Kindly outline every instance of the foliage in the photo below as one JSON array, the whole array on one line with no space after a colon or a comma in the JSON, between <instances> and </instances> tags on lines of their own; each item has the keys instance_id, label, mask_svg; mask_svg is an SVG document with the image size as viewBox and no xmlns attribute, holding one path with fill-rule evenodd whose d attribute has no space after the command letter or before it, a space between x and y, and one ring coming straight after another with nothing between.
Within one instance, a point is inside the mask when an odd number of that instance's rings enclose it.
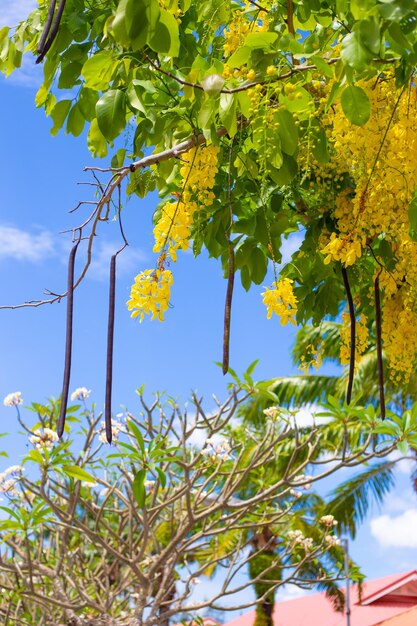
<instances>
[{"instance_id":1,"label":"foliage","mask_svg":"<svg viewBox=\"0 0 417 626\"><path fill-rule=\"evenodd\" d=\"M286 583L312 584L320 578L320 584L331 589L343 569L343 552L334 533L336 522L321 499L310 490L311 485L342 467L386 456L402 441L417 443L416 408L409 413L404 430L398 421L369 420L366 410L353 412L333 401L328 407L329 422L320 427L299 428L291 413L276 408L268 409L258 428L236 420L236 412L247 402L248 392L239 387L208 413L197 396L192 397L192 406L182 410L174 400L156 397L150 406L140 394L141 412L137 417L127 412L112 424L114 445L108 449L102 416L87 406L88 390L82 388L72 395L83 404L70 407L67 418L83 436L59 441L51 428L61 407L55 400L48 405L32 404L34 419L20 417L21 395L11 394L9 405L18 409L18 419L30 446L20 466L11 466L0 475L0 488L6 500L0 525L0 582L3 590L0 611L4 623L45 624L63 622L80 626L105 623L114 625L149 626L168 623L168 619L208 607L223 609L222 596L233 598L234 591L254 585L259 592L257 598L234 601L239 608L273 602L274 589ZM220 565L225 573L221 591L207 599L195 601L192 592L199 576L212 575ZM249 566L250 576L235 578Z\"/></svg>"},{"instance_id":2,"label":"foliage","mask_svg":"<svg viewBox=\"0 0 417 626\"><path fill-rule=\"evenodd\" d=\"M45 48L47 2L42 0L24 23L0 31L0 63L6 75L20 66L23 52L40 50L38 61L44 60L44 79L35 101L52 118L54 135L62 128L78 137L86 127L88 147L93 155L103 157L113 148L111 180L97 189L101 198L78 234L90 227L91 246L100 221L109 217L107 208L114 192L127 180L126 193L143 197L156 188L162 199L155 211L155 265L138 273L129 303L134 315L164 318L175 273L166 265L174 263L178 252L192 246L195 256L204 248L221 262L229 283L227 306L230 310L234 273L239 273L244 288L264 282L269 262L274 266L274 280L264 293L269 316L274 309L282 318L317 324L341 311L349 282L354 296L344 323L353 326L356 315L363 334L355 350L363 351L368 336L378 345L376 290L382 293L382 335L393 384L406 384L417 359L416 318L416 229L417 137L413 122L417 105L415 80L417 0L289 0L282 2L173 0L67 1L56 36ZM282 239L301 231L305 239L291 261L278 272ZM353 359L352 337L346 329L346 358Z\"/></svg>"}]
</instances>

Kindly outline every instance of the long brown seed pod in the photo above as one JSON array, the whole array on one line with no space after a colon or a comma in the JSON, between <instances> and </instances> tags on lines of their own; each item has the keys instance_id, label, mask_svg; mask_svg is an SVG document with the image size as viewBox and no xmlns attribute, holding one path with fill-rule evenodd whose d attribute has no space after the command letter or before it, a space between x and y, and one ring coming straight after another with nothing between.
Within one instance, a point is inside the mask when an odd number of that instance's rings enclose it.
<instances>
[{"instance_id":1,"label":"long brown seed pod","mask_svg":"<svg viewBox=\"0 0 417 626\"><path fill-rule=\"evenodd\" d=\"M380 271L375 280L374 286L375 294L375 312L376 334L376 349L377 353L378 375L379 386L380 406L381 419L384 420L386 415L384 388L384 375L382 351L382 339L381 316L380 291L379 286L379 279Z\"/></svg>"},{"instance_id":2,"label":"long brown seed pod","mask_svg":"<svg viewBox=\"0 0 417 626\"><path fill-rule=\"evenodd\" d=\"M68 263L67 303L66 334L65 357L63 383L61 397L60 413L58 418L57 433L61 439L64 431L69 389L71 369L72 349L73 319L73 305L74 283L74 276L75 258L80 239L71 250Z\"/></svg>"},{"instance_id":3,"label":"long brown seed pod","mask_svg":"<svg viewBox=\"0 0 417 626\"><path fill-rule=\"evenodd\" d=\"M232 302L234 285L235 271L235 260L234 249L231 244L229 247L229 258L228 277L226 297L225 303L224 320L223 349L223 354L222 371L224 375L228 372L229 366L230 338L231 316Z\"/></svg>"},{"instance_id":4,"label":"long brown seed pod","mask_svg":"<svg viewBox=\"0 0 417 626\"><path fill-rule=\"evenodd\" d=\"M355 362L356 338L356 320L353 300L351 292L346 268L342 265L342 275L347 298L348 304L351 328L350 339L350 350L349 373L349 377L345 403L350 404L352 395L352 391L354 378Z\"/></svg>"},{"instance_id":5,"label":"long brown seed pod","mask_svg":"<svg viewBox=\"0 0 417 626\"><path fill-rule=\"evenodd\" d=\"M51 29L50 17L50 13L48 13L47 21L45 25L44 32L42 35L41 42L44 38L44 34L49 35L48 40L43 44L42 49L40 45L38 51L39 55L36 60L37 64L41 62L51 47L58 33L62 17L66 2L66 0L60 0L54 22ZM55 8L55 2L53 2L53 7L53 11ZM51 12L51 6L50 9Z\"/></svg>"},{"instance_id":6,"label":"long brown seed pod","mask_svg":"<svg viewBox=\"0 0 417 626\"><path fill-rule=\"evenodd\" d=\"M109 444L112 442L112 426L111 413L113 374L113 362L114 340L115 308L116 265L117 252L111 257L110 266L109 304L108 319L107 348L106 375L105 406L105 422L106 438Z\"/></svg>"},{"instance_id":7,"label":"long brown seed pod","mask_svg":"<svg viewBox=\"0 0 417 626\"><path fill-rule=\"evenodd\" d=\"M51 27L55 11L56 4L56 0L51 0L48 10L47 18L40 38L37 50L38 54L41 54L43 50L46 41Z\"/></svg>"}]
</instances>

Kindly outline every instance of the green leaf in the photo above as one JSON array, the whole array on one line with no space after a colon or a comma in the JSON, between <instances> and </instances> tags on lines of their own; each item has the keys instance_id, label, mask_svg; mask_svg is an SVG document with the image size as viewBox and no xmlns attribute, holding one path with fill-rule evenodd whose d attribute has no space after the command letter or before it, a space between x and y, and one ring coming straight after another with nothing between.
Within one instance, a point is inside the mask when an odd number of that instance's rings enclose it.
<instances>
[{"instance_id":1,"label":"green leaf","mask_svg":"<svg viewBox=\"0 0 417 626\"><path fill-rule=\"evenodd\" d=\"M94 118L91 123L87 139L88 147L90 151L94 157L103 157L107 155L107 145L106 140L100 130L98 126L97 120L98 119Z\"/></svg>"},{"instance_id":2,"label":"green leaf","mask_svg":"<svg viewBox=\"0 0 417 626\"><path fill-rule=\"evenodd\" d=\"M29 451L28 456L29 459L39 464L39 465L43 465L44 461L44 459L41 453L37 449L33 449Z\"/></svg>"},{"instance_id":3,"label":"green leaf","mask_svg":"<svg viewBox=\"0 0 417 626\"><path fill-rule=\"evenodd\" d=\"M245 37L244 45L252 49L269 49L272 44L275 43L279 36L275 33L269 32L251 32Z\"/></svg>"},{"instance_id":4,"label":"green leaf","mask_svg":"<svg viewBox=\"0 0 417 626\"><path fill-rule=\"evenodd\" d=\"M143 455L145 454L145 446L143 436L139 428L138 427L132 420L128 420L127 425L128 429L132 432L136 440Z\"/></svg>"},{"instance_id":5,"label":"green leaf","mask_svg":"<svg viewBox=\"0 0 417 626\"><path fill-rule=\"evenodd\" d=\"M62 468L63 472L68 476L75 479L91 483L96 483L95 479L92 475L82 468L76 465L63 465Z\"/></svg>"},{"instance_id":6,"label":"green leaf","mask_svg":"<svg viewBox=\"0 0 417 626\"><path fill-rule=\"evenodd\" d=\"M258 247L254 247L250 256L250 264L251 278L254 283L259 285L263 281L266 274L267 268L267 257L265 253L262 249Z\"/></svg>"},{"instance_id":7,"label":"green leaf","mask_svg":"<svg viewBox=\"0 0 417 626\"><path fill-rule=\"evenodd\" d=\"M291 113L287 109L282 111L278 111L274 116L274 121L279 124L279 135L281 139L281 145L283 152L289 155L293 155L296 152L298 144L298 130Z\"/></svg>"},{"instance_id":8,"label":"green leaf","mask_svg":"<svg viewBox=\"0 0 417 626\"><path fill-rule=\"evenodd\" d=\"M363 71L368 66L369 62L372 58L372 54L370 52L363 44L358 31L353 31L344 37L342 43L341 56L345 64L359 71Z\"/></svg>"},{"instance_id":9,"label":"green leaf","mask_svg":"<svg viewBox=\"0 0 417 626\"><path fill-rule=\"evenodd\" d=\"M251 55L251 48L248 46L243 46L238 48L228 60L227 65L232 68L237 67L241 67L246 64L249 60Z\"/></svg>"},{"instance_id":10,"label":"green leaf","mask_svg":"<svg viewBox=\"0 0 417 626\"><path fill-rule=\"evenodd\" d=\"M342 108L346 116L351 123L360 126L364 126L369 119L371 112L371 107L369 99L366 93L362 88L355 85L350 85L345 88L341 96L341 100Z\"/></svg>"},{"instance_id":11,"label":"green leaf","mask_svg":"<svg viewBox=\"0 0 417 626\"><path fill-rule=\"evenodd\" d=\"M158 475L162 488L164 488L166 485L167 478L165 472L162 471L159 467L155 467L155 469Z\"/></svg>"},{"instance_id":12,"label":"green leaf","mask_svg":"<svg viewBox=\"0 0 417 626\"><path fill-rule=\"evenodd\" d=\"M397 448L400 452L404 456L408 454L409 445L407 441L403 440L397 442Z\"/></svg>"},{"instance_id":13,"label":"green leaf","mask_svg":"<svg viewBox=\"0 0 417 626\"><path fill-rule=\"evenodd\" d=\"M220 105L219 112L220 120L226 129L230 138L236 134L237 130L236 108L237 100L234 94L222 93L220 97Z\"/></svg>"},{"instance_id":14,"label":"green leaf","mask_svg":"<svg viewBox=\"0 0 417 626\"><path fill-rule=\"evenodd\" d=\"M70 133L76 137L80 135L83 130L85 122L85 119L77 102L72 108L69 114L67 122L66 131L67 134Z\"/></svg>"},{"instance_id":15,"label":"green leaf","mask_svg":"<svg viewBox=\"0 0 417 626\"><path fill-rule=\"evenodd\" d=\"M105 92L96 105L96 113L98 126L102 134L108 141L112 141L124 130L126 123L126 102L125 93L119 89L116 89Z\"/></svg>"},{"instance_id":16,"label":"green leaf","mask_svg":"<svg viewBox=\"0 0 417 626\"><path fill-rule=\"evenodd\" d=\"M380 29L378 21L374 18L368 18L360 21L358 26L359 34L361 39L362 45L374 55L378 55L380 51L381 42L380 35Z\"/></svg>"},{"instance_id":17,"label":"green leaf","mask_svg":"<svg viewBox=\"0 0 417 626\"><path fill-rule=\"evenodd\" d=\"M111 28L113 36L116 41L127 46L130 42L127 30L126 21L125 19L126 15L126 10L127 0L121 0L118 5L115 16L112 23Z\"/></svg>"},{"instance_id":18,"label":"green leaf","mask_svg":"<svg viewBox=\"0 0 417 626\"><path fill-rule=\"evenodd\" d=\"M139 506L142 507L144 506L146 499L146 492L144 484L146 476L146 470L141 468L136 474L133 481L132 486L133 494Z\"/></svg>"},{"instance_id":19,"label":"green leaf","mask_svg":"<svg viewBox=\"0 0 417 626\"><path fill-rule=\"evenodd\" d=\"M72 100L62 100L57 102L51 113L51 117L54 123L50 131L51 135L55 136L62 127L64 123L72 104Z\"/></svg>"},{"instance_id":20,"label":"green leaf","mask_svg":"<svg viewBox=\"0 0 417 626\"><path fill-rule=\"evenodd\" d=\"M80 83L80 76L83 65L79 62L74 62L66 65L61 72L58 82L58 89L71 89L75 85Z\"/></svg>"},{"instance_id":21,"label":"green leaf","mask_svg":"<svg viewBox=\"0 0 417 626\"><path fill-rule=\"evenodd\" d=\"M133 50L138 50L144 46L150 33L154 33L155 29L160 13L159 4L154 0L127 0L125 8L125 24L127 33Z\"/></svg>"},{"instance_id":22,"label":"green leaf","mask_svg":"<svg viewBox=\"0 0 417 626\"><path fill-rule=\"evenodd\" d=\"M409 227L409 231L410 237L414 240L412 241L417 241L417 195L415 194L409 205L408 210Z\"/></svg>"},{"instance_id":23,"label":"green leaf","mask_svg":"<svg viewBox=\"0 0 417 626\"><path fill-rule=\"evenodd\" d=\"M109 85L113 72L117 66L117 62L115 63L112 53L105 51L101 51L88 59L84 64L82 68L82 74L85 80L85 86L92 89L102 91L107 89Z\"/></svg>"},{"instance_id":24,"label":"green leaf","mask_svg":"<svg viewBox=\"0 0 417 626\"><path fill-rule=\"evenodd\" d=\"M174 16L168 11L162 10L158 21L154 29L150 32L150 36L148 38L148 44L154 51L165 54L171 57L176 57L179 55L180 43L179 37L178 24Z\"/></svg>"}]
</instances>

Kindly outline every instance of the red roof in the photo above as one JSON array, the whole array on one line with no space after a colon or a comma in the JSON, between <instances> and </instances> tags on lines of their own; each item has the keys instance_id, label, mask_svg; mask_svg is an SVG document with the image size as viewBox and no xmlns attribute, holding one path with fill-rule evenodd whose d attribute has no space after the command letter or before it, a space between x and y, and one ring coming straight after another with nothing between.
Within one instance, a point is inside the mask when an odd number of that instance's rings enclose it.
<instances>
[{"instance_id":1,"label":"red roof","mask_svg":"<svg viewBox=\"0 0 417 626\"><path fill-rule=\"evenodd\" d=\"M409 610L417 607L417 569L405 573L393 575L367 582L363 586L362 603L359 604L357 585L351 585L351 623L355 626L375 626L384 624L389 619L400 615L409 613L414 616L414 620L401 622L388 621L386 626L415 626L417 622L417 612ZM276 602L274 612L274 626L346 626L346 615L335 611L329 599L322 592L283 602ZM252 611L227 623L227 626L253 626L256 612Z\"/></svg>"},{"instance_id":2,"label":"red roof","mask_svg":"<svg viewBox=\"0 0 417 626\"><path fill-rule=\"evenodd\" d=\"M415 626L417 623L417 607L408 610L398 615L383 621L377 626Z\"/></svg>"}]
</instances>

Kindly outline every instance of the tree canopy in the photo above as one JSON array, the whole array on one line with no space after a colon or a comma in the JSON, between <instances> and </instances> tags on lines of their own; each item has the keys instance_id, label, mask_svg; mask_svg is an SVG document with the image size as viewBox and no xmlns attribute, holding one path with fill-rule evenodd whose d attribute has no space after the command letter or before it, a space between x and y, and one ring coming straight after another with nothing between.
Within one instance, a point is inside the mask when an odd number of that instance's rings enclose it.
<instances>
[{"instance_id":1,"label":"tree canopy","mask_svg":"<svg viewBox=\"0 0 417 626\"><path fill-rule=\"evenodd\" d=\"M7 74L19 67L24 51L33 52L44 65L44 81L35 98L52 121L52 135L63 128L77 137L86 126L88 146L94 156L112 155L108 181L96 184L100 197L90 215L74 228L74 238L90 236L88 265L100 221L120 212L115 192L124 181L126 194L142 197L156 188L162 200L154 212L155 264L137 274L128 304L133 316L164 319L168 307L178 253L191 247L197 256L204 246L210 255L221 260L228 283L225 312L224 370L228 369L228 339L234 275L238 273L245 289L263 282L270 262L275 270L274 282L262 292L268 315L279 314L282 323L311 321L318 326L327 316L336 316L345 301L345 361L353 361L364 349L369 337L379 345L383 341L394 382L407 382L417 358L415 264L417 228L417 205L413 196L417 181L415 116L417 103L413 75L416 58L416 0L306 0L279 2L241 2L173 0L123 0L119 2L63 0L54 14L55 3L42 2L18 27L1 29L1 67ZM300 230L305 238L290 262L278 272L282 239Z\"/></svg>"}]
</instances>

